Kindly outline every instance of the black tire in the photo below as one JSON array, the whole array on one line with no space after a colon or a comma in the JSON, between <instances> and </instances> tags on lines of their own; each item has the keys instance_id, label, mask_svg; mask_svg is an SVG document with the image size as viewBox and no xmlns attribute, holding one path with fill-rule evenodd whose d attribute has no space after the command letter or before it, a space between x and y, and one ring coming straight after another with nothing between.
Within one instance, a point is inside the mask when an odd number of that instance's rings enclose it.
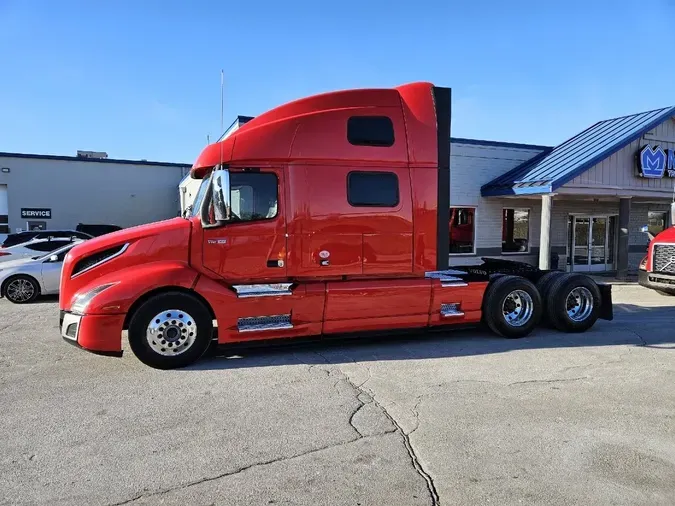
<instances>
[{"instance_id":1,"label":"black tire","mask_svg":"<svg viewBox=\"0 0 675 506\"><path fill-rule=\"evenodd\" d=\"M506 275L498 278L488 286L483 303L483 313L484 321L493 332L507 338L520 338L529 335L539 322L542 314L542 303L540 295L535 285L528 280L518 276ZM509 322L503 311L507 298L516 290L524 292L528 295L531 313L528 319L519 326ZM514 303L513 299L508 303Z\"/></svg>"},{"instance_id":2,"label":"black tire","mask_svg":"<svg viewBox=\"0 0 675 506\"><path fill-rule=\"evenodd\" d=\"M591 278L582 274L566 273L554 281L550 287L547 297L547 318L556 329L565 332L583 332L593 326L598 319L602 302L601 294L598 286ZM573 318L568 312L568 299L573 296L572 292L577 289L582 289L583 293L574 298L582 302L587 299L593 303L589 309L588 304L579 305L578 319Z\"/></svg>"},{"instance_id":3,"label":"black tire","mask_svg":"<svg viewBox=\"0 0 675 506\"><path fill-rule=\"evenodd\" d=\"M7 279L3 285L2 290L2 295L9 301L16 304L25 304L33 302L40 294L40 287L38 282L33 277L26 275L16 275ZM12 289L13 285L17 283L29 283L32 293L26 298L17 297Z\"/></svg>"},{"instance_id":4,"label":"black tire","mask_svg":"<svg viewBox=\"0 0 675 506\"><path fill-rule=\"evenodd\" d=\"M536 285L544 303L548 295L549 290L553 282L565 273L561 271L552 271L545 274L537 280Z\"/></svg>"},{"instance_id":5,"label":"black tire","mask_svg":"<svg viewBox=\"0 0 675 506\"><path fill-rule=\"evenodd\" d=\"M542 308L542 322L548 327L553 327L553 326L548 317L547 305L548 295L553 282L566 273L559 271L553 271L545 274L537 280L536 285L541 297L543 305Z\"/></svg>"},{"instance_id":6,"label":"black tire","mask_svg":"<svg viewBox=\"0 0 675 506\"><path fill-rule=\"evenodd\" d=\"M146 301L134 312L129 323L128 336L131 349L138 359L145 364L156 369L171 369L185 367L197 361L209 347L213 332L212 316L202 302L189 294L178 292L167 292L152 297ZM149 337L148 331L151 323L156 334Z\"/></svg>"}]
</instances>

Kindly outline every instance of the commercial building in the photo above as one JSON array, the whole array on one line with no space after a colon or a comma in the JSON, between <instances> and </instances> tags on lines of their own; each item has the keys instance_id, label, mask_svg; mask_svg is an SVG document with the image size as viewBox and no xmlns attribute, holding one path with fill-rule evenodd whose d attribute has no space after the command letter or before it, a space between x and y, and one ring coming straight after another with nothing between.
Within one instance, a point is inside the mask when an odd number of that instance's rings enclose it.
<instances>
[{"instance_id":1,"label":"commercial building","mask_svg":"<svg viewBox=\"0 0 675 506\"><path fill-rule=\"evenodd\" d=\"M474 201L480 226L476 232L475 241L480 247L501 248L501 256L527 254L529 261L543 268L549 267L552 253L560 259L559 267L574 271L616 272L619 278L636 269L646 252L649 237L640 231L641 226L648 225L654 233L669 225L669 205L672 200L675 177L675 106L657 110L601 121L551 149L545 150L510 170L500 174L477 173L474 182L479 201ZM511 252L518 247L527 251Z\"/></svg>"},{"instance_id":2,"label":"commercial building","mask_svg":"<svg viewBox=\"0 0 675 506\"><path fill-rule=\"evenodd\" d=\"M450 261L452 265L479 263L481 257L495 257L522 261L545 268L558 268L570 271L615 273L621 277L636 269L646 252L649 237L639 229L647 224L653 234L669 226L669 205L673 198L675 175L675 106L598 122L557 146L545 146L451 138L450 221ZM192 203L199 183L186 177L181 184L181 200L183 208ZM239 116L221 138L230 134L251 118Z\"/></svg>"},{"instance_id":3,"label":"commercial building","mask_svg":"<svg viewBox=\"0 0 675 506\"><path fill-rule=\"evenodd\" d=\"M79 223L92 224L109 224L127 227L178 216L181 210L175 188L191 167L187 164L129 160L108 159L106 153L79 152L77 156L58 156L0 152L0 237L10 232L39 228L44 229L74 229Z\"/></svg>"}]
</instances>

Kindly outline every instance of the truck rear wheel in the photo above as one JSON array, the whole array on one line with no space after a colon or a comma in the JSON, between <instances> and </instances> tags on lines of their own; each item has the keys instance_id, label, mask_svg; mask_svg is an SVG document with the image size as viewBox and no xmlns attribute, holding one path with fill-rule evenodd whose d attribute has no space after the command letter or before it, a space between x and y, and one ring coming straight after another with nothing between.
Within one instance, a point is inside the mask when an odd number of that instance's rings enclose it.
<instances>
[{"instance_id":1,"label":"truck rear wheel","mask_svg":"<svg viewBox=\"0 0 675 506\"><path fill-rule=\"evenodd\" d=\"M560 271L552 271L545 274L536 281L536 285L542 300L542 319L547 327L553 327L553 324L549 321L547 308L546 306L549 292L553 282L561 276L565 275L565 273Z\"/></svg>"},{"instance_id":2,"label":"truck rear wheel","mask_svg":"<svg viewBox=\"0 0 675 506\"><path fill-rule=\"evenodd\" d=\"M154 296L142 304L131 317L128 332L130 347L138 359L148 366L159 369L170 369L184 367L198 360L210 346L213 328L212 319L207 308L196 298L182 292L168 292Z\"/></svg>"},{"instance_id":3,"label":"truck rear wheel","mask_svg":"<svg viewBox=\"0 0 675 506\"><path fill-rule=\"evenodd\" d=\"M507 338L519 338L530 334L539 322L542 312L542 304L540 295L535 285L526 279L516 276L506 275L500 277L488 286L483 303L483 309L484 321L493 332Z\"/></svg>"},{"instance_id":4,"label":"truck rear wheel","mask_svg":"<svg viewBox=\"0 0 675 506\"><path fill-rule=\"evenodd\" d=\"M554 327L561 331L568 332L582 332L593 326L599 317L601 305L601 294L598 286L590 277L580 274L567 273L554 281L549 290L547 297L547 316Z\"/></svg>"}]
</instances>

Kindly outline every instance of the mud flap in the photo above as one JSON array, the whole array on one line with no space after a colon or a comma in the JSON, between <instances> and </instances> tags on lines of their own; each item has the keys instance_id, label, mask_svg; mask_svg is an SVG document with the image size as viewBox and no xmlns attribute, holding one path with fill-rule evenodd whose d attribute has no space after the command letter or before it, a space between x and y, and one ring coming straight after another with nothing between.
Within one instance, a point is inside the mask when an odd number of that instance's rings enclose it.
<instances>
[{"instance_id":1,"label":"mud flap","mask_svg":"<svg viewBox=\"0 0 675 506\"><path fill-rule=\"evenodd\" d=\"M609 320L609 321L613 320L613 313L612 290L612 286L609 284L604 284L598 283L598 287L600 290L602 303L601 305L599 317L600 319Z\"/></svg>"}]
</instances>

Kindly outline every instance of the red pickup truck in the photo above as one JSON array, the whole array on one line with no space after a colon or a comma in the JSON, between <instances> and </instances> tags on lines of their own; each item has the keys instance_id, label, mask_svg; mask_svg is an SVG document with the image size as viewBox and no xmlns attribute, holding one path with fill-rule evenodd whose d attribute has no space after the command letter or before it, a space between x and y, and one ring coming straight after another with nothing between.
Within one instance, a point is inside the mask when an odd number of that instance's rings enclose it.
<instances>
[{"instance_id":1,"label":"red pickup truck","mask_svg":"<svg viewBox=\"0 0 675 506\"><path fill-rule=\"evenodd\" d=\"M142 362L157 368L183 367L199 359L213 341L221 344L310 336L375 332L483 323L496 333L511 338L527 336L543 318L562 331L585 331L599 318L612 319L611 287L583 275L542 271L525 264L492 259L471 267L449 269L450 203L450 89L426 83L414 83L391 89L356 89L311 96L278 107L260 115L223 140L206 147L192 166L191 177L202 180L192 215L118 231L74 247L64 261L60 292L60 326L63 339L91 352L119 356L122 352L122 332L127 331L131 350Z\"/></svg>"}]
</instances>

